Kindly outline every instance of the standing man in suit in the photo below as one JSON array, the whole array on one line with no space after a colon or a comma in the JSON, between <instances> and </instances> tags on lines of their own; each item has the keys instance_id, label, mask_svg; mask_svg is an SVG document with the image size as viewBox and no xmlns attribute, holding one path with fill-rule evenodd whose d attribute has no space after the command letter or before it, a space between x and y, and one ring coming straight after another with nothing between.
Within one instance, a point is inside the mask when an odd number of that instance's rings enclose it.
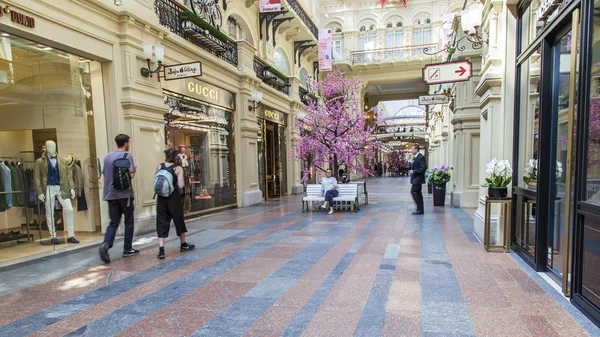
<instances>
[{"instance_id":1,"label":"standing man in suit","mask_svg":"<svg viewBox=\"0 0 600 337\"><path fill-rule=\"evenodd\" d=\"M412 186L411 191L412 196L417 206L416 211L412 212L413 215L424 214L424 210L422 190L422 186L425 182L426 162L425 157L419 152L420 148L416 143L412 148L412 152L414 157L411 169L409 173L411 176L411 182Z\"/></svg>"}]
</instances>

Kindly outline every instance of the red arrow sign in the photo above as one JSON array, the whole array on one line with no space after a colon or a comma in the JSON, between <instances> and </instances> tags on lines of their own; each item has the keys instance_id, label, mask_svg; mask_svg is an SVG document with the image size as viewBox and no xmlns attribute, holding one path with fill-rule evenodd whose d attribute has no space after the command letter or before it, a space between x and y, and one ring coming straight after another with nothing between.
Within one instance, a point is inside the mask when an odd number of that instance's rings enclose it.
<instances>
[{"instance_id":1,"label":"red arrow sign","mask_svg":"<svg viewBox=\"0 0 600 337\"><path fill-rule=\"evenodd\" d=\"M469 80L472 76L472 64L468 61L458 61L454 62L451 62L435 64L428 64L423 69L423 76L422 78L425 83L429 85L458 82Z\"/></svg>"}]
</instances>

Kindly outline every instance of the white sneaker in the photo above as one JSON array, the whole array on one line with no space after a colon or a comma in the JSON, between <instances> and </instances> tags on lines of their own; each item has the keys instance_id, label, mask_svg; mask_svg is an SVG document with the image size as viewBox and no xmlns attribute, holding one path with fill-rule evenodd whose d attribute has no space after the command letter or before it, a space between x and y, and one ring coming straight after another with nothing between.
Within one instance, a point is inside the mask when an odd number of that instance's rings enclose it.
<instances>
[{"instance_id":1,"label":"white sneaker","mask_svg":"<svg viewBox=\"0 0 600 337\"><path fill-rule=\"evenodd\" d=\"M330 215L334 214L334 213L333 209L331 209L328 214Z\"/></svg>"}]
</instances>

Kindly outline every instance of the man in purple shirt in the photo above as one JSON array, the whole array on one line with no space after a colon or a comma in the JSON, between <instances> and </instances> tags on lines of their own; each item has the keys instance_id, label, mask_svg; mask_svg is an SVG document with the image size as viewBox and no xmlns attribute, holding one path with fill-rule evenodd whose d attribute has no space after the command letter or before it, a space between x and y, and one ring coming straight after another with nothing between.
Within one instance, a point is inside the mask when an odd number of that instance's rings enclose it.
<instances>
[{"instance_id":1,"label":"man in purple shirt","mask_svg":"<svg viewBox=\"0 0 600 337\"><path fill-rule=\"evenodd\" d=\"M122 216L124 216L125 229L125 233L123 257L131 256L139 253L139 250L133 249L132 245L134 230L134 197L132 188L122 190L116 189L113 185L114 180L113 173L115 160L122 159L126 156L130 163L129 168L130 179L133 180L136 170L132 155L128 153L131 141L129 136L124 134L118 134L115 139L118 149L108 154L104 159L103 173L104 177L104 184L103 199L108 202L109 209L110 223L106 231L104 241L99 250L101 260L106 263L110 263L110 257L108 251L113 245L118 227Z\"/></svg>"}]
</instances>

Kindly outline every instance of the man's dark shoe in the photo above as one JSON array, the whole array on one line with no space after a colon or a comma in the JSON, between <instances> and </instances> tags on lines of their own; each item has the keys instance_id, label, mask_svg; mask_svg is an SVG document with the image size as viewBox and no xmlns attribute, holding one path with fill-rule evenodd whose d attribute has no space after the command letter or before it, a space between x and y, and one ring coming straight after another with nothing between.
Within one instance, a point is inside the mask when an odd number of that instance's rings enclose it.
<instances>
[{"instance_id":1,"label":"man's dark shoe","mask_svg":"<svg viewBox=\"0 0 600 337\"><path fill-rule=\"evenodd\" d=\"M140 251L132 248L131 250L127 251L123 251L123 257L127 257L132 256L138 254L139 254Z\"/></svg>"},{"instance_id":2,"label":"man's dark shoe","mask_svg":"<svg viewBox=\"0 0 600 337\"><path fill-rule=\"evenodd\" d=\"M186 243L182 243L180 248L180 252L184 252L193 250L195 247L195 245Z\"/></svg>"},{"instance_id":3,"label":"man's dark shoe","mask_svg":"<svg viewBox=\"0 0 600 337\"><path fill-rule=\"evenodd\" d=\"M53 238L52 240L51 238L51 243L57 245L61 243L57 238Z\"/></svg>"},{"instance_id":4,"label":"man's dark shoe","mask_svg":"<svg viewBox=\"0 0 600 337\"><path fill-rule=\"evenodd\" d=\"M69 237L67 240L68 243L71 243L76 244L81 242L79 241L73 237Z\"/></svg>"},{"instance_id":5,"label":"man's dark shoe","mask_svg":"<svg viewBox=\"0 0 600 337\"><path fill-rule=\"evenodd\" d=\"M414 215L421 215L425 213L422 211L415 211L411 213Z\"/></svg>"},{"instance_id":6,"label":"man's dark shoe","mask_svg":"<svg viewBox=\"0 0 600 337\"><path fill-rule=\"evenodd\" d=\"M100 246L99 251L100 259L105 263L109 263L111 262L110 257L108 252L109 248L109 244L108 243L104 243Z\"/></svg>"}]
</instances>

